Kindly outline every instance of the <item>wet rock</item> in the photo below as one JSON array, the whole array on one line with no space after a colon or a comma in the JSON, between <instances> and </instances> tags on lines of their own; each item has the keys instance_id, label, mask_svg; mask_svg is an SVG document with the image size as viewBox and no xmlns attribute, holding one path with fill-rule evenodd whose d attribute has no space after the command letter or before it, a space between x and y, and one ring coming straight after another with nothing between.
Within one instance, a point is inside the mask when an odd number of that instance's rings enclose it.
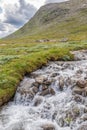
<instances>
[{"instance_id":1,"label":"wet rock","mask_svg":"<svg viewBox=\"0 0 87 130\"><path fill-rule=\"evenodd\" d=\"M55 130L55 126L52 124L46 124L42 126L43 130Z\"/></svg>"},{"instance_id":2,"label":"wet rock","mask_svg":"<svg viewBox=\"0 0 87 130\"><path fill-rule=\"evenodd\" d=\"M47 89L41 92L40 95L43 96L50 94L55 95L55 91L51 88L50 88L48 89Z\"/></svg>"},{"instance_id":3,"label":"wet rock","mask_svg":"<svg viewBox=\"0 0 87 130\"><path fill-rule=\"evenodd\" d=\"M83 88L77 87L77 86L73 88L73 90L72 94L77 94L81 95L85 97L87 96L87 87Z\"/></svg>"},{"instance_id":4,"label":"wet rock","mask_svg":"<svg viewBox=\"0 0 87 130\"><path fill-rule=\"evenodd\" d=\"M84 72L82 71L84 70L80 69L78 70L77 70L76 74L82 74Z\"/></svg>"},{"instance_id":5,"label":"wet rock","mask_svg":"<svg viewBox=\"0 0 87 130\"><path fill-rule=\"evenodd\" d=\"M35 82L31 85L36 87L39 88L39 86L40 86L38 82Z\"/></svg>"},{"instance_id":6,"label":"wet rock","mask_svg":"<svg viewBox=\"0 0 87 130\"><path fill-rule=\"evenodd\" d=\"M81 97L83 96L78 95L74 95L73 99L77 102L84 102L83 98Z\"/></svg>"},{"instance_id":7,"label":"wet rock","mask_svg":"<svg viewBox=\"0 0 87 130\"><path fill-rule=\"evenodd\" d=\"M42 83L48 79L44 76L40 76L36 78L35 81L40 84L44 84Z\"/></svg>"},{"instance_id":8,"label":"wet rock","mask_svg":"<svg viewBox=\"0 0 87 130\"><path fill-rule=\"evenodd\" d=\"M51 84L53 81L52 77L51 79L47 79L46 82L45 80L43 84L47 85L51 85Z\"/></svg>"},{"instance_id":9,"label":"wet rock","mask_svg":"<svg viewBox=\"0 0 87 130\"><path fill-rule=\"evenodd\" d=\"M84 111L84 113L87 113L87 108L85 106Z\"/></svg>"},{"instance_id":10,"label":"wet rock","mask_svg":"<svg viewBox=\"0 0 87 130\"><path fill-rule=\"evenodd\" d=\"M50 93L50 94L55 95L55 92L53 88L51 88L49 89Z\"/></svg>"},{"instance_id":11,"label":"wet rock","mask_svg":"<svg viewBox=\"0 0 87 130\"><path fill-rule=\"evenodd\" d=\"M63 77L59 77L59 89L62 90L63 90L64 85L64 81Z\"/></svg>"},{"instance_id":12,"label":"wet rock","mask_svg":"<svg viewBox=\"0 0 87 130\"><path fill-rule=\"evenodd\" d=\"M76 85L81 88L83 88L87 87L87 81L85 80L81 80L77 81Z\"/></svg>"},{"instance_id":13,"label":"wet rock","mask_svg":"<svg viewBox=\"0 0 87 130\"><path fill-rule=\"evenodd\" d=\"M47 88L48 90L48 86L44 85L42 85L42 91L46 90Z\"/></svg>"},{"instance_id":14,"label":"wet rock","mask_svg":"<svg viewBox=\"0 0 87 130\"><path fill-rule=\"evenodd\" d=\"M41 104L42 102L42 98L40 97L36 97L38 98L35 98L34 102L34 106L37 106Z\"/></svg>"},{"instance_id":15,"label":"wet rock","mask_svg":"<svg viewBox=\"0 0 87 130\"><path fill-rule=\"evenodd\" d=\"M87 114L86 114L82 116L81 119L83 121L87 121Z\"/></svg>"},{"instance_id":16,"label":"wet rock","mask_svg":"<svg viewBox=\"0 0 87 130\"><path fill-rule=\"evenodd\" d=\"M44 96L50 94L49 89L47 89L43 91L39 94L42 96Z\"/></svg>"},{"instance_id":17,"label":"wet rock","mask_svg":"<svg viewBox=\"0 0 87 130\"><path fill-rule=\"evenodd\" d=\"M65 82L65 84L67 87L73 84L72 83L72 82L70 78L68 77Z\"/></svg>"},{"instance_id":18,"label":"wet rock","mask_svg":"<svg viewBox=\"0 0 87 130\"><path fill-rule=\"evenodd\" d=\"M35 94L36 93L40 90L35 86L32 88L32 90Z\"/></svg>"},{"instance_id":19,"label":"wet rock","mask_svg":"<svg viewBox=\"0 0 87 130\"><path fill-rule=\"evenodd\" d=\"M77 87L77 86L73 88L73 92L71 93L76 94L83 95L84 91L84 87L83 89L79 87Z\"/></svg>"},{"instance_id":20,"label":"wet rock","mask_svg":"<svg viewBox=\"0 0 87 130\"><path fill-rule=\"evenodd\" d=\"M58 125L61 127L65 126L64 125L64 121L62 117L61 116L58 120Z\"/></svg>"},{"instance_id":21,"label":"wet rock","mask_svg":"<svg viewBox=\"0 0 87 130\"><path fill-rule=\"evenodd\" d=\"M27 97L32 98L36 95L35 94L32 90L27 90L23 89L18 92L22 95L25 95L25 97L29 96Z\"/></svg>"},{"instance_id":22,"label":"wet rock","mask_svg":"<svg viewBox=\"0 0 87 130\"><path fill-rule=\"evenodd\" d=\"M53 73L52 72L51 77L55 77L59 74L57 73Z\"/></svg>"},{"instance_id":23,"label":"wet rock","mask_svg":"<svg viewBox=\"0 0 87 130\"><path fill-rule=\"evenodd\" d=\"M87 122L86 124L82 124L77 130L87 130Z\"/></svg>"}]
</instances>

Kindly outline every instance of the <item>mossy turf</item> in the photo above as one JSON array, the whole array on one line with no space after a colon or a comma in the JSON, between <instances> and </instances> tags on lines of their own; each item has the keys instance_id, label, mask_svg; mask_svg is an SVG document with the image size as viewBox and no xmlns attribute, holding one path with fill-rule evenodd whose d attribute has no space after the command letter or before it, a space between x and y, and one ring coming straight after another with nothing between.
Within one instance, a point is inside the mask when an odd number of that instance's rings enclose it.
<instances>
[{"instance_id":1,"label":"mossy turf","mask_svg":"<svg viewBox=\"0 0 87 130\"><path fill-rule=\"evenodd\" d=\"M63 61L69 60L73 60L73 55L71 54L70 53L71 50L86 49L87 47L87 41L79 41L59 42L58 41L52 42L48 41L50 42L39 43L35 43L34 40L29 40L28 38L23 40L19 39L15 41L16 40L1 40L0 43L0 105L1 105L9 101L14 95L16 91L16 89L23 77L26 73L30 73L43 66L44 65L46 65L49 60L65 60Z\"/></svg>"}]
</instances>

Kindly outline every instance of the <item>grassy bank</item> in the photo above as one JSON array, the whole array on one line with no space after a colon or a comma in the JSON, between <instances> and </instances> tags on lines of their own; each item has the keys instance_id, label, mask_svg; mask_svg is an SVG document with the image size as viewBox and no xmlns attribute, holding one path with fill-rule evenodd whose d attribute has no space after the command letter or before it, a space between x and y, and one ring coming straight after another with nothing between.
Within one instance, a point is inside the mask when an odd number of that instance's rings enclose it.
<instances>
[{"instance_id":1,"label":"grassy bank","mask_svg":"<svg viewBox=\"0 0 87 130\"><path fill-rule=\"evenodd\" d=\"M35 43L32 40L32 42L27 39L25 41L17 40L19 41L15 41L7 40L8 41L1 40L0 43L0 105L2 105L10 100L14 95L16 91L16 89L20 82L23 78L23 77L26 73L30 73L35 70L43 66L44 65L46 65L49 60L62 60L66 61L69 60L73 60L73 55L71 54L70 53L71 50L86 49L87 47L87 41L76 41L66 42L60 43L56 41L54 42ZM21 45L20 43L21 42Z\"/></svg>"}]
</instances>

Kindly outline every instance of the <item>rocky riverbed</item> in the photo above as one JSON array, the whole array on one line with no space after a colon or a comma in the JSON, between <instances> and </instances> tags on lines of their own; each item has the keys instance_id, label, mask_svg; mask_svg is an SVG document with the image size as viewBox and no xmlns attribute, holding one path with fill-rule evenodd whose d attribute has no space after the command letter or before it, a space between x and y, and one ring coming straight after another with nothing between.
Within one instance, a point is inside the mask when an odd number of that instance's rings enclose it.
<instances>
[{"instance_id":1,"label":"rocky riverbed","mask_svg":"<svg viewBox=\"0 0 87 130\"><path fill-rule=\"evenodd\" d=\"M43 67L40 69L34 72L29 75L25 76L23 80L20 84L15 95L14 99L6 105L0 110L0 130L87 130L87 51L81 51L72 52L75 56L75 61L69 62L58 62L60 61L52 62L48 63L48 65Z\"/></svg>"}]
</instances>

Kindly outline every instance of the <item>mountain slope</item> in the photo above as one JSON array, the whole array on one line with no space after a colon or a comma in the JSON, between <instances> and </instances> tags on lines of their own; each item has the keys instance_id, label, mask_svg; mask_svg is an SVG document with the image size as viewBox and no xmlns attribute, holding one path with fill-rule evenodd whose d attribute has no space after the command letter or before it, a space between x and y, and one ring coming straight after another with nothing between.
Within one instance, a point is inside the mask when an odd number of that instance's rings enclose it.
<instances>
[{"instance_id":1,"label":"mountain slope","mask_svg":"<svg viewBox=\"0 0 87 130\"><path fill-rule=\"evenodd\" d=\"M40 38L53 38L60 39L66 37L71 40L75 39L78 40L82 40L86 39L87 33L87 0L70 0L70 1L59 3L52 3L44 6L39 9L32 19L21 28L19 30L12 34L7 37L8 38L15 38L19 37L30 36L37 37L37 40L40 34Z\"/></svg>"}]
</instances>

